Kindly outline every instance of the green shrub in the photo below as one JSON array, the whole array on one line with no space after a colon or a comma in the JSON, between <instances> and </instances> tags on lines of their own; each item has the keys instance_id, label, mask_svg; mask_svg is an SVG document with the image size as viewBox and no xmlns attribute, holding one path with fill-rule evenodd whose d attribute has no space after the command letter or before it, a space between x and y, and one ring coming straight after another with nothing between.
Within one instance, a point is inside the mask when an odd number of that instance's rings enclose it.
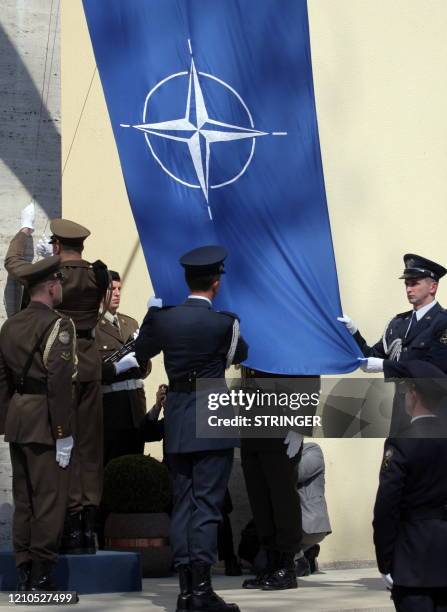
<instances>
[{"instance_id":1,"label":"green shrub","mask_svg":"<svg viewBox=\"0 0 447 612\"><path fill-rule=\"evenodd\" d=\"M166 511L170 505L172 492L170 475L167 467L152 457L141 455L125 455L112 460L107 464L104 475L104 482L103 503L107 510L114 513L157 513Z\"/></svg>"}]
</instances>

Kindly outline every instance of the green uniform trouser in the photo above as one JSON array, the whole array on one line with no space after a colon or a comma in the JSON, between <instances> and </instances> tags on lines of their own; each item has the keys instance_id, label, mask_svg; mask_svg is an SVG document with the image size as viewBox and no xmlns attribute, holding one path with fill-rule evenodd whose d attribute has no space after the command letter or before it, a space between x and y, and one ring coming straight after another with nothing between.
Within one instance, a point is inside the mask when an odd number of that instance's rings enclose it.
<instances>
[{"instance_id":1,"label":"green uniform trouser","mask_svg":"<svg viewBox=\"0 0 447 612\"><path fill-rule=\"evenodd\" d=\"M22 444L10 442L10 451L12 470L13 497L15 506L13 518L13 541L17 565L32 560L47 560L53 562L57 561L60 539L62 533L67 502L70 468L60 468L56 461L56 447L37 443Z\"/></svg>"}]
</instances>

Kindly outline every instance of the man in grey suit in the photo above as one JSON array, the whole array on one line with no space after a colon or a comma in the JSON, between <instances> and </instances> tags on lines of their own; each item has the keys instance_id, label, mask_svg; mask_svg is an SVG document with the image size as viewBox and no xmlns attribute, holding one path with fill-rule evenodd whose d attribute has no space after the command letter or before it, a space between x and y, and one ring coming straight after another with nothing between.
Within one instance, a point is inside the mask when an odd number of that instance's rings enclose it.
<instances>
[{"instance_id":1,"label":"man in grey suit","mask_svg":"<svg viewBox=\"0 0 447 612\"><path fill-rule=\"evenodd\" d=\"M331 529L325 497L325 467L323 454L319 445L313 442L303 444L302 458L298 466L298 488L301 506L303 532L302 549L295 557L297 575L302 576L315 572L317 568L316 559L320 549L319 544L327 535L331 533Z\"/></svg>"}]
</instances>

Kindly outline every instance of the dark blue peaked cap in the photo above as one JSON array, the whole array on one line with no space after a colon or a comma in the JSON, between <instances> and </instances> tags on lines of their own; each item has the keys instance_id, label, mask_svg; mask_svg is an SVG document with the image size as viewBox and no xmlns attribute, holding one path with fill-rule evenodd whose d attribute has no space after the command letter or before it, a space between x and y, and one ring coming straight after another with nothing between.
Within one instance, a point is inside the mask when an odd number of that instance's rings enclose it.
<instances>
[{"instance_id":1,"label":"dark blue peaked cap","mask_svg":"<svg viewBox=\"0 0 447 612\"><path fill-rule=\"evenodd\" d=\"M403 274L398 278L407 279L425 278L427 277L437 281L445 275L447 271L446 268L430 260L415 254L405 254L403 259L404 259L405 268Z\"/></svg>"},{"instance_id":2,"label":"dark blue peaked cap","mask_svg":"<svg viewBox=\"0 0 447 612\"><path fill-rule=\"evenodd\" d=\"M227 252L223 247L216 245L210 245L197 248L190 251L183 255L180 259L180 264L184 267L186 272L195 276L204 276L208 275L221 274L225 273L224 268L224 261L227 256Z\"/></svg>"}]
</instances>

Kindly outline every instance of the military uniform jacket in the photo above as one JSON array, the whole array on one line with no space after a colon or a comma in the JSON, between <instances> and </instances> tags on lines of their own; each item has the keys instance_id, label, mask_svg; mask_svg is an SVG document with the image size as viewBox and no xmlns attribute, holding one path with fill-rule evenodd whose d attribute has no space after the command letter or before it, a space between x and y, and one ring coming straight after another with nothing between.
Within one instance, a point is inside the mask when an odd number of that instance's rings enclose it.
<instances>
[{"instance_id":1,"label":"military uniform jacket","mask_svg":"<svg viewBox=\"0 0 447 612\"><path fill-rule=\"evenodd\" d=\"M103 394L104 418L104 429L110 431L126 430L138 428L146 412L146 401L144 389L125 390L111 392ZM119 328L108 319L104 317L97 326L95 336L97 344L102 360L123 347L128 341L132 339L139 326L136 320L126 315L118 313ZM116 376L113 364L102 362L102 385L110 385L116 382L133 379L142 379L143 373L138 369L134 368Z\"/></svg>"},{"instance_id":2,"label":"military uniform jacket","mask_svg":"<svg viewBox=\"0 0 447 612\"><path fill-rule=\"evenodd\" d=\"M175 307L158 309L151 308L144 319L136 345L136 356L141 364L162 351L164 355L164 363L170 384L196 378L221 379L223 386L227 354L232 340L235 315L213 311L208 302L202 299L188 298L184 304ZM176 392L171 389L168 393L164 420L166 453L185 453L234 447L238 443L233 438L227 439L219 438L213 439L196 437L196 394L192 392ZM239 338L232 363L239 363L247 358L248 346L241 336Z\"/></svg>"},{"instance_id":3,"label":"military uniform jacket","mask_svg":"<svg viewBox=\"0 0 447 612\"><path fill-rule=\"evenodd\" d=\"M425 417L413 422L404 434L408 437L398 439L390 438L386 440L379 484L374 511L374 541L378 566L381 573L390 573L396 585L408 587L447 588L447 520L433 517L433 512L441 512L447 500L447 438L435 438L439 433L439 423L437 418Z\"/></svg>"},{"instance_id":4,"label":"military uniform jacket","mask_svg":"<svg viewBox=\"0 0 447 612\"><path fill-rule=\"evenodd\" d=\"M445 372L447 372L447 313L437 302L420 320L408 329L411 320L412 310L399 314L391 320L386 329L383 338L373 346L369 346L358 331L354 336L355 340L366 357L377 357L385 360L383 366L385 378L390 378L387 361L392 360L396 361L421 360L431 362ZM403 395L396 395L394 401L391 431L394 434L409 425L409 419L404 410L403 401Z\"/></svg>"},{"instance_id":5,"label":"military uniform jacket","mask_svg":"<svg viewBox=\"0 0 447 612\"><path fill-rule=\"evenodd\" d=\"M5 440L10 442L54 445L56 439L71 436L71 427L70 423L73 404L73 385L76 368L76 344L75 329L72 321L42 303L31 301L27 308L16 314L5 322L0 333L0 433L5 433ZM27 360L38 340L44 335L29 369L27 379L46 388L46 393L20 394L15 390L13 381L20 378Z\"/></svg>"},{"instance_id":6,"label":"military uniform jacket","mask_svg":"<svg viewBox=\"0 0 447 612\"><path fill-rule=\"evenodd\" d=\"M58 311L71 318L75 324L77 332L87 332L94 329L98 321L101 302L103 298L103 292L98 285L96 277L91 264L84 260L74 260L72 261L62 261L60 269L64 276L63 293L63 301L58 307ZM79 337L77 342L78 358L78 378L80 382L97 381L101 380L101 362L96 343L92 338ZM24 257L27 235L20 231L12 240L5 258L5 266L8 272L20 281L21 271L24 265L29 263Z\"/></svg>"}]
</instances>

